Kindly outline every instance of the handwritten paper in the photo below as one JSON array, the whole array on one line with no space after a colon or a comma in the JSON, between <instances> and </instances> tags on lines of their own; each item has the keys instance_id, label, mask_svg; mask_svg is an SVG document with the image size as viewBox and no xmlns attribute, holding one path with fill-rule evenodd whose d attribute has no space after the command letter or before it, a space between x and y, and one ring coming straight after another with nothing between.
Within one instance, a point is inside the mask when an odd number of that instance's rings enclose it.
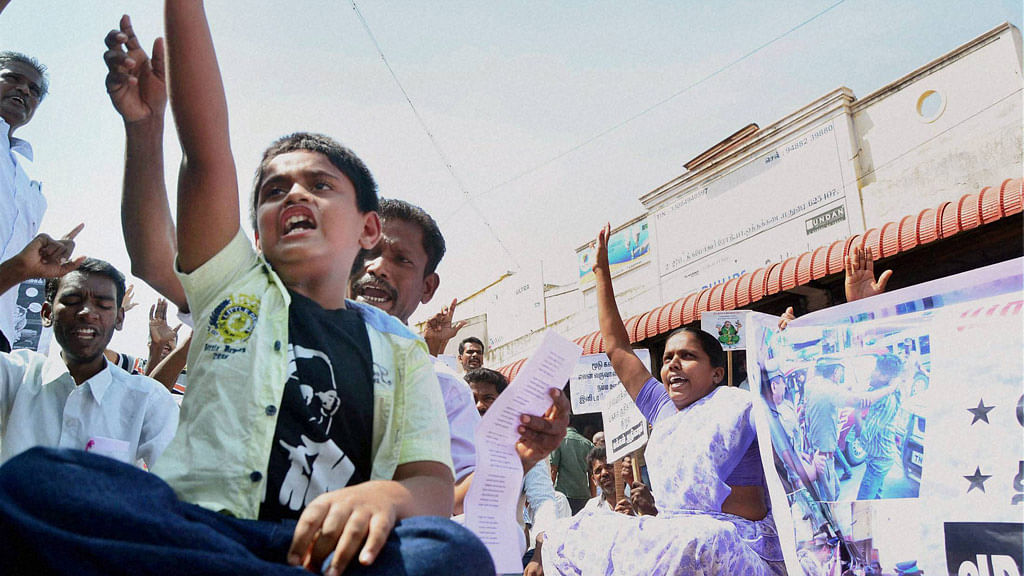
<instances>
[{"instance_id":1,"label":"handwritten paper","mask_svg":"<svg viewBox=\"0 0 1024 576\"><path fill-rule=\"evenodd\" d=\"M519 496L522 488L523 470L516 448L519 437L520 415L542 415L551 405L550 388L561 389L569 379L582 351L580 347L552 331L547 331L539 347L521 369L515 379L490 407L478 426L475 434L477 453L477 463L475 475L465 501L466 526L482 540L490 552L498 573L522 572L523 536L515 517Z\"/></svg>"}]
</instances>

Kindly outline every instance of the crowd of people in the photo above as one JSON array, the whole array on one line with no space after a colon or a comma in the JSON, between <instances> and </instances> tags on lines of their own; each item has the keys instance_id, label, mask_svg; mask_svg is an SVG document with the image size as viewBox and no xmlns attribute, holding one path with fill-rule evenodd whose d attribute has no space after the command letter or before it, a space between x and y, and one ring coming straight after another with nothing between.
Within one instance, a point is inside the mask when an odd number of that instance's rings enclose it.
<instances>
[{"instance_id":1,"label":"crowd of people","mask_svg":"<svg viewBox=\"0 0 1024 576\"><path fill-rule=\"evenodd\" d=\"M401 199L379 198L373 175L356 154L326 135L303 132L283 136L266 149L258 167L249 205L255 244L241 230L238 181L229 139L224 88L203 6L199 0L166 0L166 35L146 49L125 16L105 38L106 90L125 127L124 189L120 215L133 274L163 296L149 311L148 359L111 351L110 340L137 304L123 273L101 260L73 255L80 224L57 238L38 231L47 202L18 159L32 157L31 146L13 133L29 122L49 89L46 68L25 54L0 51L0 235L0 463L1 571L64 574L295 573L302 569L329 574L494 574L491 557L479 539L462 525L476 464L475 426L509 384L503 374L485 366L485 342L472 336L459 341L456 371L439 357L465 324L454 320L455 300L430 319L422 336L409 330L409 317L436 294L446 242L434 218ZM515 520L521 527L524 574L783 574L783 558L771 513L747 391L727 386L723 346L707 333L685 327L669 335L656 378L633 352L612 290L607 226L597 234L595 268L600 330L614 371L653 429L641 467L609 463L601 431L588 438L571 418L563 383L552 383L550 410L523 415L517 426L523 483ZM888 380L859 395L821 386L835 371L822 363L818 378L803 391L808 411L821 412L824 429L809 432L810 452L797 452L806 478L826 499L837 494L834 414L842 404L872 406L865 425L871 440L862 497L874 498L893 458L885 430L896 402ZM61 350L50 356L14 347L17 285L33 278L47 278L41 316ZM883 291L890 272L875 279L871 255L857 249L848 260L847 297L854 300ZM164 187L163 138L168 102L183 152L175 211ZM796 421L784 399L781 371L769 373L768 385L781 420ZM180 341L167 319L169 303L177 307L190 335ZM786 432L794 444L806 445L793 429Z\"/></svg>"}]
</instances>

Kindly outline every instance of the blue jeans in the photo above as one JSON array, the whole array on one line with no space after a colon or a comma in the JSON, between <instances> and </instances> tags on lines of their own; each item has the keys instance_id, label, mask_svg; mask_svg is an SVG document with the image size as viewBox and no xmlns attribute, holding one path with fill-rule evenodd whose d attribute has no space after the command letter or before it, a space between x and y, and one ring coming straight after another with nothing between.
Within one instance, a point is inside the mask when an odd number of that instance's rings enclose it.
<instances>
[{"instance_id":1,"label":"blue jeans","mask_svg":"<svg viewBox=\"0 0 1024 576\"><path fill-rule=\"evenodd\" d=\"M111 459L80 451L34 448L0 466L0 574L60 574L93 575L133 574L164 575L305 574L303 570L285 562L295 525L294 521L274 522L237 519L180 501L169 486L158 477ZM443 574L494 574L494 567L486 548L471 532L444 518L413 517L398 522L373 566L365 567L353 562L345 573L356 575L387 574L414 575Z\"/></svg>"},{"instance_id":2,"label":"blue jeans","mask_svg":"<svg viewBox=\"0 0 1024 576\"><path fill-rule=\"evenodd\" d=\"M894 463L894 459L888 456L880 457L873 457L869 456L865 461L865 471L857 495L857 500L863 500L880 499L884 481Z\"/></svg>"}]
</instances>

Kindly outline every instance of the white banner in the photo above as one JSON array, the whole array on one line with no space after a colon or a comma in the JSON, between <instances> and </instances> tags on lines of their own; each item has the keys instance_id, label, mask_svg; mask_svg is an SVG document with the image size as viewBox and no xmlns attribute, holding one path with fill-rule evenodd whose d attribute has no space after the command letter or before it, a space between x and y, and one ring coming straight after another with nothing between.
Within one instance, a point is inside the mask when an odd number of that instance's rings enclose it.
<instances>
[{"instance_id":1,"label":"white banner","mask_svg":"<svg viewBox=\"0 0 1024 576\"><path fill-rule=\"evenodd\" d=\"M752 313L748 359L751 387L765 401L758 428L776 519L790 574L839 574L836 550L845 547L857 574L930 574L1020 575L1024 550L1024 342L1024 261L1019 259L807 315L779 333L774 318Z\"/></svg>"},{"instance_id":2,"label":"white banner","mask_svg":"<svg viewBox=\"0 0 1024 576\"><path fill-rule=\"evenodd\" d=\"M621 382L616 375L605 353L586 355L581 357L570 380L571 402L572 414L581 414L601 412L601 402L607 392L621 386ZM650 352L646 349L633 349L650 372L651 368Z\"/></svg>"}]
</instances>

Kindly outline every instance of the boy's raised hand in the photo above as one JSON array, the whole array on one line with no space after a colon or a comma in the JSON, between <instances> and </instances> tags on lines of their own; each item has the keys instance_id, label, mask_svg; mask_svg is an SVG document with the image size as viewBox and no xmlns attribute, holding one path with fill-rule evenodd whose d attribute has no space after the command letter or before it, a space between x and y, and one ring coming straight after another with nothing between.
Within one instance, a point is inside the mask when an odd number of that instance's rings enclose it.
<instances>
[{"instance_id":1,"label":"boy's raised hand","mask_svg":"<svg viewBox=\"0 0 1024 576\"><path fill-rule=\"evenodd\" d=\"M166 111L167 95L165 76L165 60L163 38L157 38L154 42L151 59L146 54L134 32L129 15L125 15L121 17L119 29L111 30L104 39L108 50L104 53L104 60L107 66L106 88L114 107L124 120L125 124L153 119L162 120Z\"/></svg>"}]
</instances>

